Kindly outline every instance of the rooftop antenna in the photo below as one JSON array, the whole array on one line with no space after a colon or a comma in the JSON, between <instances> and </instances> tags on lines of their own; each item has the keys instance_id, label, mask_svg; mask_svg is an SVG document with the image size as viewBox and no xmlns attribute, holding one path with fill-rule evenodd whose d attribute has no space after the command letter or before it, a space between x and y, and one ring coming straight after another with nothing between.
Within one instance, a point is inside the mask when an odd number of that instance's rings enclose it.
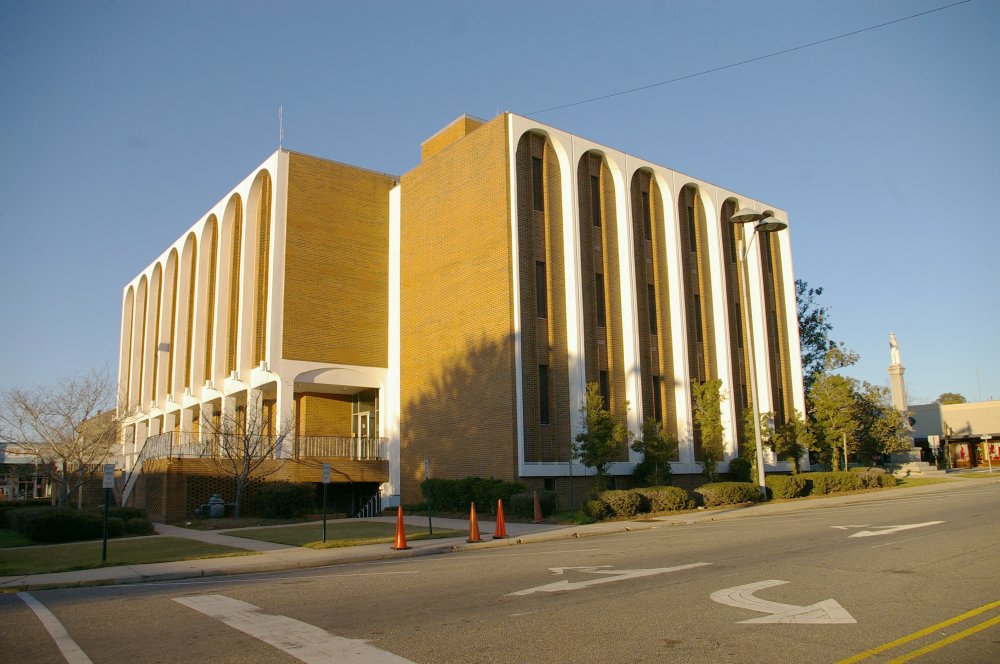
<instances>
[{"instance_id":1,"label":"rooftop antenna","mask_svg":"<svg viewBox=\"0 0 1000 664\"><path fill-rule=\"evenodd\" d=\"M283 106L279 105L278 113L279 127L279 150L283 148L284 131L283 128Z\"/></svg>"}]
</instances>

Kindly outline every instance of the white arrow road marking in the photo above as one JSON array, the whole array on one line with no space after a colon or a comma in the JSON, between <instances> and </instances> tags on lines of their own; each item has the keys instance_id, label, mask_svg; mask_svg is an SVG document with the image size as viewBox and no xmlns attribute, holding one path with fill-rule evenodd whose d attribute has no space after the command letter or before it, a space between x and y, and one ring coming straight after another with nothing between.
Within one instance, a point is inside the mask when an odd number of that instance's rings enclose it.
<instances>
[{"instance_id":1,"label":"white arrow road marking","mask_svg":"<svg viewBox=\"0 0 1000 664\"><path fill-rule=\"evenodd\" d=\"M871 524L854 524L856 525L835 526L831 526L831 528L843 530L847 530L853 528L862 528L871 526Z\"/></svg>"},{"instance_id":2,"label":"white arrow road marking","mask_svg":"<svg viewBox=\"0 0 1000 664\"><path fill-rule=\"evenodd\" d=\"M411 661L369 645L366 641L339 637L312 625L285 616L262 614L257 606L221 595L201 595L177 598L173 600L220 621L227 625L267 643L308 664L327 664L331 662L365 664L412 664Z\"/></svg>"},{"instance_id":3,"label":"white arrow road marking","mask_svg":"<svg viewBox=\"0 0 1000 664\"><path fill-rule=\"evenodd\" d=\"M857 532L849 536L850 538L859 537L869 537L889 534L901 531L924 527L944 523L944 521L932 521L923 523L892 526L879 526L880 530L862 531Z\"/></svg>"},{"instance_id":4,"label":"white arrow road marking","mask_svg":"<svg viewBox=\"0 0 1000 664\"><path fill-rule=\"evenodd\" d=\"M595 579L577 582L560 581L507 594L512 596L526 595L538 592L552 592L576 590L594 585L679 571L708 565L712 563L700 562L673 567L630 570L615 570L601 569L597 567L571 567L549 568L553 574L562 575L565 570L575 570L587 573L605 575Z\"/></svg>"},{"instance_id":5,"label":"white arrow road marking","mask_svg":"<svg viewBox=\"0 0 1000 664\"><path fill-rule=\"evenodd\" d=\"M717 591L709 595L712 600L725 605L771 614L767 616L741 621L743 623L777 623L834 624L856 623L855 619L838 603L831 598L809 606L799 606L763 600L752 595L755 591L770 587L784 584L789 582L780 580L767 580Z\"/></svg>"},{"instance_id":6,"label":"white arrow road marking","mask_svg":"<svg viewBox=\"0 0 1000 664\"><path fill-rule=\"evenodd\" d=\"M32 595L26 592L19 592L18 595L32 610L53 639L68 664L91 664L91 660L69 635L59 620L42 604Z\"/></svg>"}]
</instances>

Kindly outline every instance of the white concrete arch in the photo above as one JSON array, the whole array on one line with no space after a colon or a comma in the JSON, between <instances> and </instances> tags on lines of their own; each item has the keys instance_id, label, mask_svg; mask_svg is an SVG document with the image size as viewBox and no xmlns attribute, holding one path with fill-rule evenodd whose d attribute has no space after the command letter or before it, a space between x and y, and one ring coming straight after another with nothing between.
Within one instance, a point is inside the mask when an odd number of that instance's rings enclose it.
<instances>
[{"instance_id":1,"label":"white concrete arch","mask_svg":"<svg viewBox=\"0 0 1000 664\"><path fill-rule=\"evenodd\" d=\"M230 337L238 348L239 342L240 305L243 300L239 296L240 289L244 239L243 202L239 193L233 193L227 201L220 226L219 259L219 274L217 295L218 309L214 366L216 378L221 381L229 376L230 371L238 370L237 348L230 349ZM231 352L237 359L230 368L228 359ZM232 302L234 289L236 293L235 303ZM235 332L230 328L235 327Z\"/></svg>"},{"instance_id":2,"label":"white concrete arch","mask_svg":"<svg viewBox=\"0 0 1000 664\"><path fill-rule=\"evenodd\" d=\"M178 251L172 247L167 257L163 273L162 286L162 306L158 336L158 346L165 350L158 352L157 393L162 400L166 401L168 395L172 396L173 383L172 376L173 359L175 355L176 314L175 310L177 295L176 291L178 278Z\"/></svg>"},{"instance_id":3,"label":"white concrete arch","mask_svg":"<svg viewBox=\"0 0 1000 664\"><path fill-rule=\"evenodd\" d=\"M133 312L130 383L130 406L134 408L140 407L143 398L142 389L142 378L144 359L145 322L148 294L148 280L144 273L140 278L136 290L135 304Z\"/></svg>"},{"instance_id":4,"label":"white concrete arch","mask_svg":"<svg viewBox=\"0 0 1000 664\"><path fill-rule=\"evenodd\" d=\"M203 223L198 238L198 245L201 249L197 257L195 300L194 333L192 338L193 350L191 370L192 376L192 390L197 393L212 377L211 372L205 373L206 354L210 362L214 351L215 316L218 288L218 222L215 214L210 214Z\"/></svg>"},{"instance_id":5,"label":"white concrete arch","mask_svg":"<svg viewBox=\"0 0 1000 664\"><path fill-rule=\"evenodd\" d=\"M158 373L157 361L158 357L158 325L161 312L161 294L162 268L158 261L153 267L149 282L147 298L144 349L145 359L143 363L142 394L143 401L140 405L144 408L151 403L155 403L159 396L155 380Z\"/></svg>"},{"instance_id":6,"label":"white concrete arch","mask_svg":"<svg viewBox=\"0 0 1000 664\"><path fill-rule=\"evenodd\" d=\"M581 397L578 385L583 379L583 364L580 358L581 341L578 337L580 329L578 320L579 296L575 274L579 271L578 260L574 246L576 235L573 222L575 206L575 176L572 172L571 147L548 129L520 117L508 114L510 121L508 139L510 172L511 229L512 297L514 302L520 302L520 265L518 203L516 167L518 147L529 134L541 137L556 159L560 174L560 197L561 219L553 221L562 223L563 236L564 286L566 297L566 323L570 401L576 405ZM513 311L514 336L516 413L518 452L518 465L521 473L525 472L524 445L524 423L523 358L521 343L522 320L520 306L514 306ZM570 418L572 434L576 435L576 418Z\"/></svg>"},{"instance_id":7,"label":"white concrete arch","mask_svg":"<svg viewBox=\"0 0 1000 664\"><path fill-rule=\"evenodd\" d=\"M133 286L129 285L125 290L123 297L120 339L119 371L118 378L119 406L126 407L131 406L131 388L130 384L131 372L131 352L135 294Z\"/></svg>"},{"instance_id":8,"label":"white concrete arch","mask_svg":"<svg viewBox=\"0 0 1000 664\"><path fill-rule=\"evenodd\" d=\"M191 387L191 377L189 369L193 363L193 358L189 357L189 342L193 337L193 299L192 286L195 282L195 260L197 256L197 240L194 231L186 235L180 255L178 270L179 277L177 282L176 319L174 339L173 376L173 384L170 390L176 402L181 403L187 388Z\"/></svg>"},{"instance_id":9,"label":"white concrete arch","mask_svg":"<svg viewBox=\"0 0 1000 664\"><path fill-rule=\"evenodd\" d=\"M245 381L249 379L250 371L256 368L253 355L258 333L256 328L259 317L264 316L262 329L265 335L269 332L268 309L267 302L257 305L257 298L260 288L267 288L267 299L268 303L273 295L269 287L269 274L258 275L258 266L261 262L259 239L260 230L259 226L262 195L269 195L271 204L266 211L266 221L269 225L273 224L273 176L267 168L261 168L254 176L246 200L246 213L244 217L244 254L242 258L243 272L242 296L246 303L242 308L240 319L239 369L241 378ZM267 265L271 266L270 245L269 239L273 234L269 228L266 238L269 245L266 249Z\"/></svg>"}]
</instances>

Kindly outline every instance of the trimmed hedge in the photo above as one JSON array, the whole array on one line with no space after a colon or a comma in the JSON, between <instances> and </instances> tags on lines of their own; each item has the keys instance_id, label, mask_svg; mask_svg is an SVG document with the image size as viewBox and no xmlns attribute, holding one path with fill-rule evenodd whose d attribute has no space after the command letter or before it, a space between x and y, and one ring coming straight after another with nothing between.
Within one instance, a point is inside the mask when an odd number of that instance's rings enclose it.
<instances>
[{"instance_id":1,"label":"trimmed hedge","mask_svg":"<svg viewBox=\"0 0 1000 664\"><path fill-rule=\"evenodd\" d=\"M495 510L497 501L501 499L506 503L510 503L512 495L526 492L527 488L524 484L489 478L468 477L459 480L431 478L421 483L421 490L424 497L431 500L435 510L462 512L468 510L472 502L476 503L481 511L489 509L491 513Z\"/></svg>"},{"instance_id":2,"label":"trimmed hedge","mask_svg":"<svg viewBox=\"0 0 1000 664\"><path fill-rule=\"evenodd\" d=\"M832 471L830 472L823 472L805 473L800 475L809 483L810 487L809 493L813 495L823 495L831 493L857 490L864 487L859 473L844 471Z\"/></svg>"},{"instance_id":3,"label":"trimmed hedge","mask_svg":"<svg viewBox=\"0 0 1000 664\"><path fill-rule=\"evenodd\" d=\"M692 509L695 503L686 490L673 486L661 486L657 487L647 487L635 489L636 492L645 497L651 511L656 512L674 511Z\"/></svg>"},{"instance_id":4,"label":"trimmed hedge","mask_svg":"<svg viewBox=\"0 0 1000 664\"><path fill-rule=\"evenodd\" d=\"M649 503L643 495L634 490L609 490L601 492L597 498L606 505L612 516L619 517L631 517L642 512L648 511Z\"/></svg>"},{"instance_id":5,"label":"trimmed hedge","mask_svg":"<svg viewBox=\"0 0 1000 664\"><path fill-rule=\"evenodd\" d=\"M261 517L281 519L293 518L314 511L315 507L315 486L311 484L300 484L283 482L266 482L258 487L258 504Z\"/></svg>"},{"instance_id":6,"label":"trimmed hedge","mask_svg":"<svg viewBox=\"0 0 1000 664\"><path fill-rule=\"evenodd\" d=\"M718 482L703 485L695 489L693 493L700 498L700 502L706 507L754 502L760 500L760 488L752 484L741 482Z\"/></svg>"},{"instance_id":7,"label":"trimmed hedge","mask_svg":"<svg viewBox=\"0 0 1000 664\"><path fill-rule=\"evenodd\" d=\"M51 499L46 498L42 499L35 499L16 501L0 501L0 527L10 527L9 514L16 510L30 508L41 508L52 507Z\"/></svg>"},{"instance_id":8,"label":"trimmed hedge","mask_svg":"<svg viewBox=\"0 0 1000 664\"><path fill-rule=\"evenodd\" d=\"M878 477L880 487L893 487L897 486L899 482L897 477L890 473L884 473Z\"/></svg>"},{"instance_id":9,"label":"trimmed hedge","mask_svg":"<svg viewBox=\"0 0 1000 664\"><path fill-rule=\"evenodd\" d=\"M765 480L766 487L774 498L790 499L805 496L809 488L808 481L800 475L768 475Z\"/></svg>"},{"instance_id":10,"label":"trimmed hedge","mask_svg":"<svg viewBox=\"0 0 1000 664\"><path fill-rule=\"evenodd\" d=\"M12 528L35 542L48 543L62 543L102 538L103 532L103 516L88 512L69 509L48 507L49 508L26 508L12 511L9 516ZM108 518L108 537L120 536L124 531L124 521L120 518Z\"/></svg>"},{"instance_id":11,"label":"trimmed hedge","mask_svg":"<svg viewBox=\"0 0 1000 664\"><path fill-rule=\"evenodd\" d=\"M531 492L520 492L512 495L507 503L510 514L525 518L534 518L534 494ZM547 517L557 510L558 500L558 494L554 491L544 490L538 492L539 502L540 507L543 517Z\"/></svg>"}]
</instances>

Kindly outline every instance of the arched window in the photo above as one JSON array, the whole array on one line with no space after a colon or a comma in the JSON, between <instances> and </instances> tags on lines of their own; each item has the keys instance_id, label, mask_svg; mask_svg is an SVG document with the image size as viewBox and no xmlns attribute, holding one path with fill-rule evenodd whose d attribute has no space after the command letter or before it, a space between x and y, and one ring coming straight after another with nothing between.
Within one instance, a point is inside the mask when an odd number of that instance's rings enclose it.
<instances>
[{"instance_id":1,"label":"arched window","mask_svg":"<svg viewBox=\"0 0 1000 664\"><path fill-rule=\"evenodd\" d=\"M206 380L211 380L213 376L214 324L215 318L216 285L217 271L218 235L216 218L213 214L207 222L202 241L203 250L207 245L208 254L207 281L205 293L206 297L203 311L205 316L204 352L203 365L203 375Z\"/></svg>"},{"instance_id":2,"label":"arched window","mask_svg":"<svg viewBox=\"0 0 1000 664\"><path fill-rule=\"evenodd\" d=\"M722 240L723 268L725 279L726 309L729 326L729 347L731 359L730 397L732 401L737 422L741 424L744 411L751 406L748 387L750 383L749 368L749 345L746 337L745 312L743 312L743 297L740 273L742 257L738 255L738 248L744 233L744 225L732 223L731 218L740 207L737 200L730 198L723 203L719 221L720 236ZM746 443L744 427L737 424L735 431L740 448Z\"/></svg>"},{"instance_id":3,"label":"arched window","mask_svg":"<svg viewBox=\"0 0 1000 664\"><path fill-rule=\"evenodd\" d=\"M266 359L267 343L267 315L271 222L271 179L267 171L262 171L256 184L257 191L256 208L257 252L255 265L254 312L254 333L252 363L254 368Z\"/></svg>"},{"instance_id":4,"label":"arched window","mask_svg":"<svg viewBox=\"0 0 1000 664\"><path fill-rule=\"evenodd\" d=\"M227 376L238 369L237 354L239 323L241 253L243 228L242 219L242 203L238 195L232 197L226 214L231 216L230 244L231 248L229 266L226 345L226 358L225 371Z\"/></svg>"}]
</instances>

